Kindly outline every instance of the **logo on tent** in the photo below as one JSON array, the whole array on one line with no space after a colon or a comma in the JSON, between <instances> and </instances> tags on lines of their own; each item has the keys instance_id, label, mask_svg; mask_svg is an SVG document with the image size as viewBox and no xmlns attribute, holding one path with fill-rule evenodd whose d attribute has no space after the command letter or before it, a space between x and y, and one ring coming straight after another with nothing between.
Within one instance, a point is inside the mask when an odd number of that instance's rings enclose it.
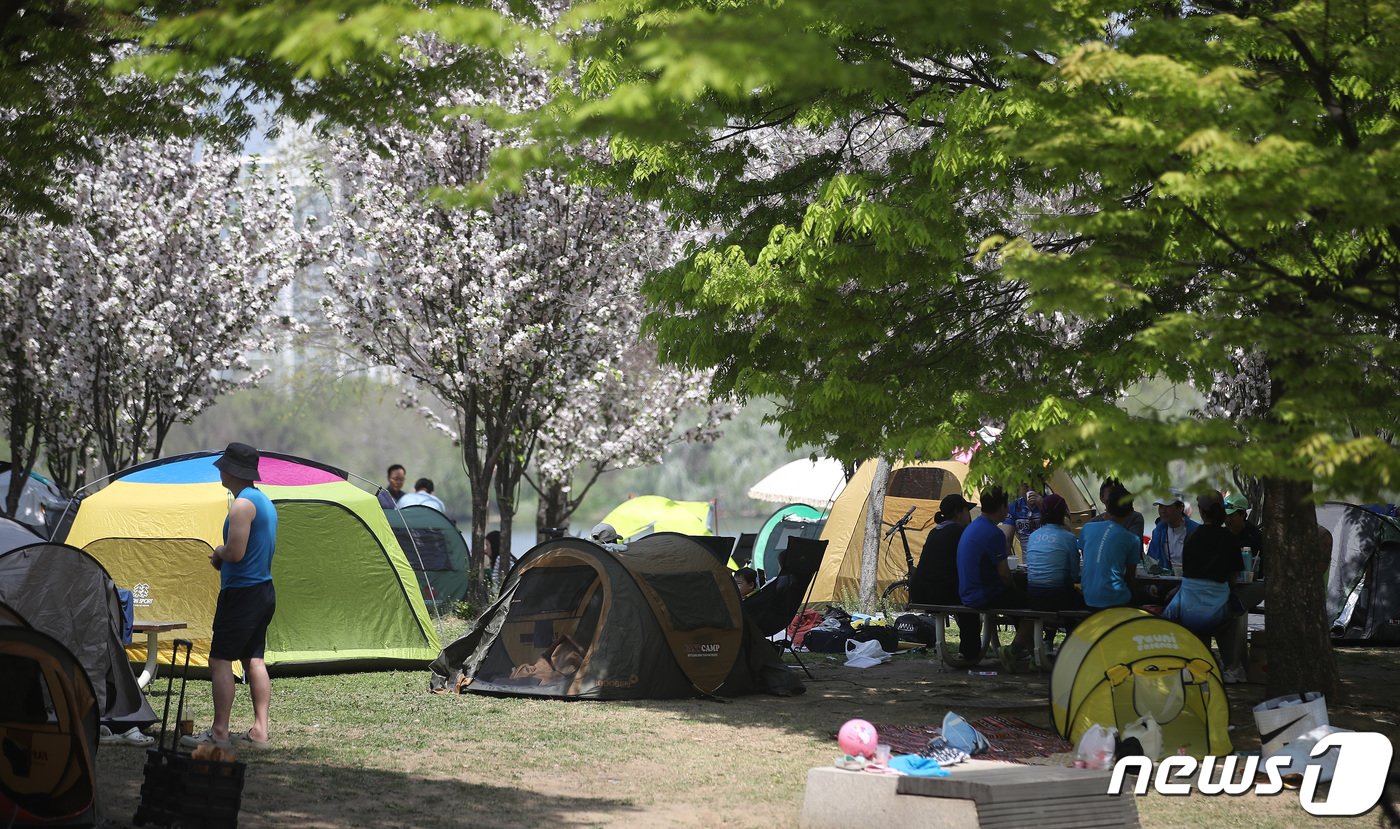
<instances>
[{"instance_id":1,"label":"logo on tent","mask_svg":"<svg viewBox=\"0 0 1400 829\"><path fill-rule=\"evenodd\" d=\"M701 643L699 644L686 644L686 651L687 657L691 658L718 657L722 646L718 643Z\"/></svg>"},{"instance_id":2,"label":"logo on tent","mask_svg":"<svg viewBox=\"0 0 1400 829\"><path fill-rule=\"evenodd\" d=\"M146 583L142 582L137 584L132 588L133 604L135 606L145 607L153 604L153 600L150 595L150 585Z\"/></svg>"},{"instance_id":3,"label":"logo on tent","mask_svg":"<svg viewBox=\"0 0 1400 829\"><path fill-rule=\"evenodd\" d=\"M1132 637L1137 646L1139 652L1162 649L1167 650L1178 650L1178 643L1174 633L1157 633L1146 635L1136 635Z\"/></svg>"}]
</instances>

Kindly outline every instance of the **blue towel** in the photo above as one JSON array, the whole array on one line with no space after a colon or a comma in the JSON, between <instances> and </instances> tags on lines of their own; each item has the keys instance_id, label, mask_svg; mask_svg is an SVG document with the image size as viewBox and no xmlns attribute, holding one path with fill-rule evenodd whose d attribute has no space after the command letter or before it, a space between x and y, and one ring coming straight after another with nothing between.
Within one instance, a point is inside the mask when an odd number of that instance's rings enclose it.
<instances>
[{"instance_id":1,"label":"blue towel","mask_svg":"<svg viewBox=\"0 0 1400 829\"><path fill-rule=\"evenodd\" d=\"M952 773L947 769L940 766L936 761L931 758L915 754L894 756L889 763L890 767L907 775L937 777L948 776Z\"/></svg>"},{"instance_id":2,"label":"blue towel","mask_svg":"<svg viewBox=\"0 0 1400 829\"><path fill-rule=\"evenodd\" d=\"M117 587L117 593L122 607L122 642L127 645L131 644L133 639L134 609L133 595L130 591Z\"/></svg>"}]
</instances>

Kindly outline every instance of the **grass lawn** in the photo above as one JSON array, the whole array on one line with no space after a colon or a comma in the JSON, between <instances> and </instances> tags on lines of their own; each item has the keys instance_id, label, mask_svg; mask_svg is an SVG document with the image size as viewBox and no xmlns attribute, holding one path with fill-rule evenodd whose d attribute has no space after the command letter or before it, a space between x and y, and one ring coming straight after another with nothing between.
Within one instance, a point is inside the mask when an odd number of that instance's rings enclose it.
<instances>
[{"instance_id":1,"label":"grass lawn","mask_svg":"<svg viewBox=\"0 0 1400 829\"><path fill-rule=\"evenodd\" d=\"M807 660L816 678L805 695L793 698L755 696L726 701L577 702L427 694L427 670L275 679L273 693L274 748L241 753L249 764L240 821L242 827L713 827L797 827L808 768L830 764L838 752L833 735L844 720L857 715L878 723L936 726L949 708L972 718L996 712L1048 726L1048 676L1028 674L983 677L942 669L925 654L911 654L866 671L846 669L837 658L814 654ZM1141 824L1149 829L1379 825L1376 812L1355 819L1313 818L1301 810L1295 793L1273 797L1140 797ZM1400 650L1370 649L1338 652L1349 699L1330 708L1334 725L1384 732L1400 743L1396 688L1400 683ZM104 746L99 752L99 784L107 817L117 826L128 825L137 805L143 750ZM1236 748L1258 748L1258 739L1248 709L1263 698L1262 685L1230 686ZM186 713L203 729L212 713L208 682L190 681ZM246 688L239 687L233 727L244 728L250 718ZM159 715L165 696L165 676L153 683L151 703Z\"/></svg>"}]
</instances>

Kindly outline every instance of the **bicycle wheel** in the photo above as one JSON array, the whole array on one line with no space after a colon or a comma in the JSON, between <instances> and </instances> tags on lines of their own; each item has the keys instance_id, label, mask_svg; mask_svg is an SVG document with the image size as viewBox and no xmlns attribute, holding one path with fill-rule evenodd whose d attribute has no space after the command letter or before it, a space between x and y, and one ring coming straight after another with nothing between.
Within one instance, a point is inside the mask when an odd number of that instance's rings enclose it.
<instances>
[{"instance_id":1,"label":"bicycle wheel","mask_svg":"<svg viewBox=\"0 0 1400 829\"><path fill-rule=\"evenodd\" d=\"M880 596L880 601L883 609L888 609L900 612L904 611L909 601L909 579L900 579L890 584Z\"/></svg>"}]
</instances>

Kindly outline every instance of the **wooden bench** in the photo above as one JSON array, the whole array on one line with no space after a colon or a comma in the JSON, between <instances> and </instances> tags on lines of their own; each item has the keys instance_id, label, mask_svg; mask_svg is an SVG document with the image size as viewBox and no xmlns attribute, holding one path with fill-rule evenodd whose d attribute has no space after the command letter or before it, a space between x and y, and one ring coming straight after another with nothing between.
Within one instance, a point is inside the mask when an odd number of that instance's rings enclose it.
<instances>
[{"instance_id":1,"label":"wooden bench","mask_svg":"<svg viewBox=\"0 0 1400 829\"><path fill-rule=\"evenodd\" d=\"M1049 656L1044 639L1044 630L1047 623L1061 626L1087 619L1091 612L1086 610L1043 611L1026 608L1001 608L979 609L961 605L946 605L909 603L905 611L930 614L940 618L935 623L935 646L938 658L946 664L953 665L958 664L949 658L946 650L945 633L946 617L961 614L975 614L979 616L982 634L981 653L985 654L992 641L994 630L994 617L1004 617L1017 620L1030 620L1034 625L1032 660L1039 670L1050 670Z\"/></svg>"}]
</instances>

